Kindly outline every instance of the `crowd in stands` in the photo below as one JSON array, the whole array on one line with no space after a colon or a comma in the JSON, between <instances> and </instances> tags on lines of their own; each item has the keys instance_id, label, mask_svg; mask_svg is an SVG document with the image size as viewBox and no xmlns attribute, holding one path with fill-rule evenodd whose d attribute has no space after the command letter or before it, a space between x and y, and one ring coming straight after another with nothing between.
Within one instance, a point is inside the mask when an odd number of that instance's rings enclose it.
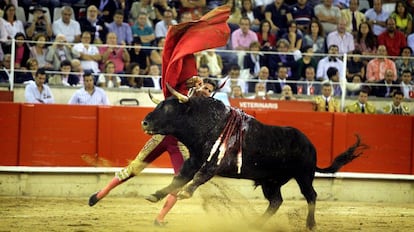
<instances>
[{"instance_id":1,"label":"crowd in stands","mask_svg":"<svg viewBox=\"0 0 414 232\"><path fill-rule=\"evenodd\" d=\"M141 0L137 1L115 0L15 1L0 1L3 16L0 22L1 62L6 70L10 68L10 56L14 53L15 83L26 83L34 78L34 74L38 68L45 68L47 75L45 82L50 85L83 86L84 82L83 72L93 73L95 85L106 88L128 87L133 88L160 88L160 77L162 50L169 25L199 19L203 14L219 5L226 4L231 5L231 14L228 20L231 33L227 46L195 54L200 77L214 78L222 88L218 91L227 93L230 97L246 95L269 99L272 94L280 94L283 98L294 99L297 94L312 96L322 94L325 83L331 84L333 98L345 93L349 96L358 96L361 89L374 96L381 97L393 97L396 91L401 91L405 100L413 97L412 86L414 37L413 28L414 1L390 0L232 0ZM3 69L0 73L0 82L6 82L8 77ZM383 7L385 3L396 5L392 9ZM370 4L364 8L359 5L363 1ZM16 40L13 52L11 41L12 37Z\"/></svg>"}]
</instances>

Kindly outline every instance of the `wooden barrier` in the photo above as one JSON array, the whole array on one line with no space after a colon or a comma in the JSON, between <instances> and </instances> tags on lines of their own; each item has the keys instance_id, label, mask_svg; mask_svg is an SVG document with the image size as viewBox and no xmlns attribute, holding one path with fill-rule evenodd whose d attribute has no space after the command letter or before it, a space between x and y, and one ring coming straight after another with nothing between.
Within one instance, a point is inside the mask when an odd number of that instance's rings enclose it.
<instances>
[{"instance_id":1,"label":"wooden barrier","mask_svg":"<svg viewBox=\"0 0 414 232\"><path fill-rule=\"evenodd\" d=\"M0 148L1 152L0 161L0 166L112 166L117 167L126 165L132 160L150 137L142 132L140 122L152 108L120 106L90 106L23 104L0 102ZM337 155L355 142L355 134L359 134L365 143L369 145L370 149L366 151L364 156L348 165L341 171L375 173L414 174L414 125L412 116L374 115L364 115L336 113L302 112L248 109L244 111L254 116L261 122L272 125L296 127L305 133L316 147L318 154L318 166L323 167L329 165ZM152 164L152 167L171 167L168 154L165 154Z\"/></svg>"},{"instance_id":2,"label":"wooden barrier","mask_svg":"<svg viewBox=\"0 0 414 232\"><path fill-rule=\"evenodd\" d=\"M13 102L14 100L14 92L12 91L8 91L0 90L0 102Z\"/></svg>"}]
</instances>

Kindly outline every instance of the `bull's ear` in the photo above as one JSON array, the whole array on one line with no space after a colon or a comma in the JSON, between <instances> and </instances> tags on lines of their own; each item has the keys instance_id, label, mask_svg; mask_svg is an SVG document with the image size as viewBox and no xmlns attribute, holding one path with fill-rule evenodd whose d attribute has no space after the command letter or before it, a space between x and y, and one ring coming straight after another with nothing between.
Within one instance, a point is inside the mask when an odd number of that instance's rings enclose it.
<instances>
[{"instance_id":1,"label":"bull's ear","mask_svg":"<svg viewBox=\"0 0 414 232\"><path fill-rule=\"evenodd\" d=\"M166 84L166 85L168 89L171 93L173 95L178 98L178 99L180 103L184 103L188 102L189 98L186 96L180 93L173 88L167 83Z\"/></svg>"},{"instance_id":2,"label":"bull's ear","mask_svg":"<svg viewBox=\"0 0 414 232\"><path fill-rule=\"evenodd\" d=\"M155 98L152 94L149 88L148 90L148 94L152 102L157 105L162 101L160 100Z\"/></svg>"}]
</instances>

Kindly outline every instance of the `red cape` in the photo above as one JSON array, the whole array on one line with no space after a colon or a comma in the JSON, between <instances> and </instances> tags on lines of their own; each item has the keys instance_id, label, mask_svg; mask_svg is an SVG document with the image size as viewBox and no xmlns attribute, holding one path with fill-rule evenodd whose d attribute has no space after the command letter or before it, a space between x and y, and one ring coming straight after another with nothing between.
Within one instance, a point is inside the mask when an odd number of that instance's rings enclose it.
<instances>
[{"instance_id":1,"label":"red cape","mask_svg":"<svg viewBox=\"0 0 414 232\"><path fill-rule=\"evenodd\" d=\"M188 90L185 84L186 80L197 74L196 60L193 54L204 50L223 46L227 43L230 33L230 28L228 27L227 20L230 14L230 7L227 5L223 5L212 10L196 21L181 23L170 27L167 34L163 51L162 60L162 87L165 98L171 95L171 94L166 87L166 83L181 93L186 95Z\"/></svg>"}]
</instances>

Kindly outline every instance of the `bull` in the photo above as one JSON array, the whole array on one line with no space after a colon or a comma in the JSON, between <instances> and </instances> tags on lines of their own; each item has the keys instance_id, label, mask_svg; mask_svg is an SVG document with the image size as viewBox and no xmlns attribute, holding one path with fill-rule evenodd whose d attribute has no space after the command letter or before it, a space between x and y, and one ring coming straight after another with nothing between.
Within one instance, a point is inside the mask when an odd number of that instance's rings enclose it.
<instances>
[{"instance_id":1,"label":"bull","mask_svg":"<svg viewBox=\"0 0 414 232\"><path fill-rule=\"evenodd\" d=\"M343 166L360 156L367 146L361 143L359 136L354 144L341 154L337 156L329 167L323 168L316 167L317 159L316 149L308 138L296 128L265 125L242 111L225 105L217 99L204 97L187 97L175 92L176 97L169 98L159 103L155 109L146 116L142 122L142 129L149 134L155 134L172 135L186 145L192 155L185 162L180 172L169 185L149 196L145 199L156 203L169 193L179 190L179 198L189 198L198 187L217 175L224 177L253 180L256 187L261 185L264 196L270 203L258 223L263 223L276 213L283 201L280 188L291 179L295 179L308 204L308 209L306 225L310 230L316 226L314 215L317 194L314 189L313 184L315 172L326 173L335 173Z\"/></svg>"}]
</instances>

